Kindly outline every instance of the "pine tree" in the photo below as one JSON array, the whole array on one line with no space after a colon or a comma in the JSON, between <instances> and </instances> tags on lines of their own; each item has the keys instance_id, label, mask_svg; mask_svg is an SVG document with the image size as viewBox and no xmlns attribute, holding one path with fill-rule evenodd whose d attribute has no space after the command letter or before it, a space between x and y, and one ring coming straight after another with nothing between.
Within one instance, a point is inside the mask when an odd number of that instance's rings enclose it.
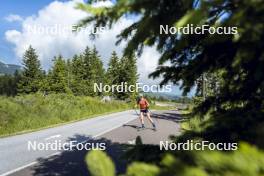
<instances>
[{"instance_id":1,"label":"pine tree","mask_svg":"<svg viewBox=\"0 0 264 176\"><path fill-rule=\"evenodd\" d=\"M84 92L83 93L84 95L95 96L95 94L93 90L93 80L95 76L94 77L94 73L93 69L95 69L92 65L92 56L90 48L87 46L83 54L83 67L84 69L82 74L83 80L82 79L82 84L84 88Z\"/></svg>"},{"instance_id":2,"label":"pine tree","mask_svg":"<svg viewBox=\"0 0 264 176\"><path fill-rule=\"evenodd\" d=\"M120 70L121 67L119 58L118 57L116 52L114 50L111 55L110 62L109 60L108 68L106 74L106 84L111 85L116 85L120 83L121 82L120 77L121 77ZM116 93L110 93L111 96L117 97Z\"/></svg>"},{"instance_id":3,"label":"pine tree","mask_svg":"<svg viewBox=\"0 0 264 176\"><path fill-rule=\"evenodd\" d=\"M102 62L97 50L95 46L94 47L91 54L92 60L92 80L93 84L97 83L98 84L104 84L105 80L105 71L103 67L103 62ZM103 92L97 92L96 95L102 95Z\"/></svg>"},{"instance_id":4,"label":"pine tree","mask_svg":"<svg viewBox=\"0 0 264 176\"><path fill-rule=\"evenodd\" d=\"M67 86L70 91L71 89L71 85L72 87L71 83L72 85L72 71L71 66L72 68L72 63L70 59L67 59L66 64L66 68L67 76L66 74L67 80Z\"/></svg>"},{"instance_id":5,"label":"pine tree","mask_svg":"<svg viewBox=\"0 0 264 176\"><path fill-rule=\"evenodd\" d=\"M137 81L138 83L139 74L137 72L137 59L135 55L134 54L129 57L128 56L129 74L129 82L128 80L129 85L133 85L136 86ZM135 89L133 93L132 91L129 96L130 100L134 101L136 98L138 94L137 93Z\"/></svg>"},{"instance_id":6,"label":"pine tree","mask_svg":"<svg viewBox=\"0 0 264 176\"><path fill-rule=\"evenodd\" d=\"M21 93L32 93L37 92L40 88L40 86L41 80L43 76L41 67L40 62L36 53L35 49L32 48L32 46L29 46L28 51L27 49L23 57L23 63L24 69L22 72L22 77L18 85L18 91Z\"/></svg>"},{"instance_id":7,"label":"pine tree","mask_svg":"<svg viewBox=\"0 0 264 176\"><path fill-rule=\"evenodd\" d=\"M94 47L92 51L87 47L84 52L83 55L83 60L84 68L83 79L82 84L84 84L85 90L84 94L86 95L93 96L100 95L100 93L96 93L94 90L94 84L97 83L103 83L104 79L104 73L103 64L101 60L100 59L100 55L99 57L98 52L95 47Z\"/></svg>"},{"instance_id":8,"label":"pine tree","mask_svg":"<svg viewBox=\"0 0 264 176\"><path fill-rule=\"evenodd\" d=\"M71 88L72 92L76 95L84 95L86 86L85 88L84 77L84 65L83 56L81 55L74 55L72 60L71 69L71 74L72 79L71 84Z\"/></svg>"},{"instance_id":9,"label":"pine tree","mask_svg":"<svg viewBox=\"0 0 264 176\"><path fill-rule=\"evenodd\" d=\"M121 60L118 57L115 51L113 51L108 65L107 74L106 72L107 83L110 85L120 85L121 83L129 85L133 85L135 86L137 82L138 76L137 72L136 59L135 55L131 55L130 57L122 57ZM136 95L136 93L135 92L115 92L111 95L119 99L129 99L127 98L134 99Z\"/></svg>"},{"instance_id":10,"label":"pine tree","mask_svg":"<svg viewBox=\"0 0 264 176\"><path fill-rule=\"evenodd\" d=\"M129 55L131 56L124 57L121 59L120 64L121 65L120 70L120 82L128 83L126 84L128 85L135 86L137 82L138 77L137 70L136 59L135 55ZM127 99L129 98L133 100L136 96L136 93L134 92L124 92L122 93L121 94L121 99ZM135 90L136 89L132 90L135 91Z\"/></svg>"},{"instance_id":11,"label":"pine tree","mask_svg":"<svg viewBox=\"0 0 264 176\"><path fill-rule=\"evenodd\" d=\"M84 70L83 77L87 80L91 80L92 78L92 62L91 51L89 47L87 46L85 50L84 49L83 58Z\"/></svg>"},{"instance_id":12,"label":"pine tree","mask_svg":"<svg viewBox=\"0 0 264 176\"><path fill-rule=\"evenodd\" d=\"M109 84L115 84L119 82L118 80L119 78L119 72L120 66L119 59L116 52L114 50L111 55L111 57L108 65L107 74L106 72L107 82Z\"/></svg>"},{"instance_id":13,"label":"pine tree","mask_svg":"<svg viewBox=\"0 0 264 176\"><path fill-rule=\"evenodd\" d=\"M128 76L127 81L129 85L136 85L138 78L139 74L138 76L137 71L136 58L134 54L125 58L125 70L127 70L127 72Z\"/></svg>"},{"instance_id":14,"label":"pine tree","mask_svg":"<svg viewBox=\"0 0 264 176\"><path fill-rule=\"evenodd\" d=\"M69 93L70 91L69 87L68 86L68 72L67 65L65 61L60 54L58 57L54 57L53 62L54 64L48 75L49 85L49 87L50 91L58 93Z\"/></svg>"}]
</instances>

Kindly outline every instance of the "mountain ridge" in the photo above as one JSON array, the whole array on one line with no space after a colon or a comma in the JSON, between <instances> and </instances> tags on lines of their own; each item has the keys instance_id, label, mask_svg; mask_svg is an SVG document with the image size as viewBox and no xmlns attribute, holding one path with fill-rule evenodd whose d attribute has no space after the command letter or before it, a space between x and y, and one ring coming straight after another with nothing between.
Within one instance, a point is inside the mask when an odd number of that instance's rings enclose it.
<instances>
[{"instance_id":1,"label":"mountain ridge","mask_svg":"<svg viewBox=\"0 0 264 176\"><path fill-rule=\"evenodd\" d=\"M14 74L16 70L20 71L22 70L22 66L14 64L7 64L0 60L0 75L8 74L10 75Z\"/></svg>"}]
</instances>

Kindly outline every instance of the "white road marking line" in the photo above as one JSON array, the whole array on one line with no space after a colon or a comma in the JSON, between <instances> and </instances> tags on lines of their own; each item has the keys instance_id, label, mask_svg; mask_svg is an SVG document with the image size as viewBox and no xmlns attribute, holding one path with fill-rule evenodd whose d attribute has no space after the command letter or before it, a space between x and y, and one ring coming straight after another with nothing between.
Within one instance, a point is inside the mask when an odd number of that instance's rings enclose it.
<instances>
[{"instance_id":1,"label":"white road marking line","mask_svg":"<svg viewBox=\"0 0 264 176\"><path fill-rule=\"evenodd\" d=\"M89 139L83 141L80 143L84 143L94 138L96 138L100 136L117 128L135 119L136 119L138 118L136 117L133 119L129 119L131 120L126 121L120 125L117 125L110 129L104 131L98 134L93 136ZM17 168L4 173L0 175L1 176L7 176L11 174L26 168L30 166L34 165L38 163L38 161L33 161L35 162L32 162L23 166ZM60 154L63 151L59 151L57 152L52 154L47 156L48 157L41 157L44 158L48 158L52 156Z\"/></svg>"},{"instance_id":2,"label":"white road marking line","mask_svg":"<svg viewBox=\"0 0 264 176\"><path fill-rule=\"evenodd\" d=\"M7 176L14 173L18 171L26 168L30 166L34 165L38 163L38 161L33 161L35 162L32 162L28 164L22 166L12 170L0 175L1 176ZM54 153L45 157L42 158L46 159L44 158L50 158L48 157L54 156L60 154L60 152L55 152L57 153Z\"/></svg>"},{"instance_id":3,"label":"white road marking line","mask_svg":"<svg viewBox=\"0 0 264 176\"><path fill-rule=\"evenodd\" d=\"M59 134L56 135L54 135L47 138L45 138L45 140L49 140L54 138L58 138L62 136Z\"/></svg>"},{"instance_id":4,"label":"white road marking line","mask_svg":"<svg viewBox=\"0 0 264 176\"><path fill-rule=\"evenodd\" d=\"M28 164L17 168L12 170L0 175L1 176L6 176L16 172L23 169L32 165L37 164L37 161L33 161L35 162L32 162Z\"/></svg>"}]
</instances>

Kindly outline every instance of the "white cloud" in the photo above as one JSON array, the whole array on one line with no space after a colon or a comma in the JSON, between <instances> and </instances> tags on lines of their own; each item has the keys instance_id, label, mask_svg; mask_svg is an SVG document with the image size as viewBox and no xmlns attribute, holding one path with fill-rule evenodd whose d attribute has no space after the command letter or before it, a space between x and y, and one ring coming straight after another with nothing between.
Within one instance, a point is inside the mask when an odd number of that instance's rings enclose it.
<instances>
[{"instance_id":1,"label":"white cloud","mask_svg":"<svg viewBox=\"0 0 264 176\"><path fill-rule=\"evenodd\" d=\"M99 51L103 60L106 65L113 50L117 51L120 56L125 45L125 43L121 43L119 46L115 46L116 38L120 31L133 22L132 19L128 19L124 18L117 23L112 29L103 31L96 40L90 40L88 34L83 32L77 33L72 33L69 29L62 32L65 27L69 28L80 20L87 16L85 12L75 9L76 2L81 2L81 0L76 1L71 1L63 2L55 1L40 10L37 15L33 15L25 18L22 22L22 27L21 31L15 30L8 30L5 34L6 40L15 45L14 50L18 58L22 58L23 54L30 44L36 49L43 66L46 70L51 66L51 62L54 56L60 54L67 58L71 57L75 54L81 53L87 45L91 47L95 45ZM148 74L154 71L160 54L153 48L146 48L142 55L138 60L138 71L140 75L140 81L149 82L147 83L153 82L148 79ZM46 29L53 29L46 31L31 31L34 27L38 30L40 26ZM97 6L110 6L112 2L106 2L103 4L97 4ZM87 29L91 29L90 25ZM55 28L58 32L54 32Z\"/></svg>"},{"instance_id":2,"label":"white cloud","mask_svg":"<svg viewBox=\"0 0 264 176\"><path fill-rule=\"evenodd\" d=\"M144 51L141 56L138 60L138 69L140 72L140 81L141 81L148 84L156 84L160 82L160 79L156 80L149 79L148 76L150 73L154 71L157 66L160 55L154 48L150 48L148 47L144 49Z\"/></svg>"},{"instance_id":3,"label":"white cloud","mask_svg":"<svg viewBox=\"0 0 264 176\"><path fill-rule=\"evenodd\" d=\"M7 16L6 15L5 20L9 22L14 22L18 21L19 22L23 21L23 18L20 16L16 14L11 14Z\"/></svg>"}]
</instances>

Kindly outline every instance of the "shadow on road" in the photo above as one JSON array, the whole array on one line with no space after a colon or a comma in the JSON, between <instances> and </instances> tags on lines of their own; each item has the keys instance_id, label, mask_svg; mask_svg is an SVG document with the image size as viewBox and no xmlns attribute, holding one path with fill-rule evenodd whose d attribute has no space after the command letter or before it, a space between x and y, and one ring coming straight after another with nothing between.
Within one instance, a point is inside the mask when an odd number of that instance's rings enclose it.
<instances>
[{"instance_id":1,"label":"shadow on road","mask_svg":"<svg viewBox=\"0 0 264 176\"><path fill-rule=\"evenodd\" d=\"M140 126L136 125L124 124L123 127L130 127L138 130L138 129L142 128Z\"/></svg>"},{"instance_id":2,"label":"shadow on road","mask_svg":"<svg viewBox=\"0 0 264 176\"><path fill-rule=\"evenodd\" d=\"M125 172L128 162L128 158L124 158L124 154L129 150L130 151L132 147L126 143L128 142L126 141L134 139L137 135L141 136L144 142L147 141L147 144L152 144L156 141L164 140L169 135L168 130L170 132L177 129L177 125L174 124L167 126L169 121L177 123L182 121L184 119L175 111L168 111L164 113L152 113L151 116L159 121L158 128L163 129L158 131L155 135L149 130L142 132L136 132L136 130L141 129L140 126L136 125L138 119L130 123L135 123L133 124L126 123L122 128L116 129L109 134L103 135L107 138L102 137L97 139L92 139L91 137L84 134L78 134L73 137L68 139L67 142L73 141L77 141L79 143L85 141L95 145L101 143L105 143L106 148L105 152L111 157L115 164L116 168L117 174L121 174ZM39 176L79 176L89 175L89 173L85 161L85 157L89 150L76 150L78 149L70 151L63 151L59 154L46 158L40 158L37 160L37 164L13 174L13 175L20 176L30 175ZM141 156L135 155L137 159L144 160L150 151L152 147L142 148L142 153L146 153ZM118 141L124 141L122 142L112 142L116 140L112 138L118 138ZM158 153L159 149L154 148L154 152ZM128 128L125 131L124 128ZM124 137L124 131L126 137ZM139 158L143 156L143 159ZM128 140L127 135L129 138Z\"/></svg>"},{"instance_id":3,"label":"shadow on road","mask_svg":"<svg viewBox=\"0 0 264 176\"><path fill-rule=\"evenodd\" d=\"M38 164L33 166L31 169L32 175L39 176L55 176L53 175L60 176L76 176L81 175L79 176L89 175L89 173L85 163L85 157L88 151L84 149L85 150L78 150L76 149L72 151L64 151L57 155L44 159L38 159ZM118 143L112 143L111 141L104 138L96 139L92 139L87 136L83 135L77 135L73 138L68 139L68 141L80 141L89 140L89 143L97 144L102 143L106 143L106 148L105 152L111 157L116 164L117 168L116 169L119 173L125 171L126 165L126 161L123 159L121 159L121 156L125 150L127 145L123 145Z\"/></svg>"},{"instance_id":4,"label":"shadow on road","mask_svg":"<svg viewBox=\"0 0 264 176\"><path fill-rule=\"evenodd\" d=\"M147 127L143 128L140 126L135 125L131 124L126 124L122 126L125 127L130 127L137 130L137 131L148 130L152 130L153 132L153 128L149 128Z\"/></svg>"},{"instance_id":5,"label":"shadow on road","mask_svg":"<svg viewBox=\"0 0 264 176\"><path fill-rule=\"evenodd\" d=\"M151 116L153 118L166 120L171 121L177 123L181 122L187 119L184 118L184 117L176 112L170 111L172 112L162 113L152 113Z\"/></svg>"}]
</instances>

